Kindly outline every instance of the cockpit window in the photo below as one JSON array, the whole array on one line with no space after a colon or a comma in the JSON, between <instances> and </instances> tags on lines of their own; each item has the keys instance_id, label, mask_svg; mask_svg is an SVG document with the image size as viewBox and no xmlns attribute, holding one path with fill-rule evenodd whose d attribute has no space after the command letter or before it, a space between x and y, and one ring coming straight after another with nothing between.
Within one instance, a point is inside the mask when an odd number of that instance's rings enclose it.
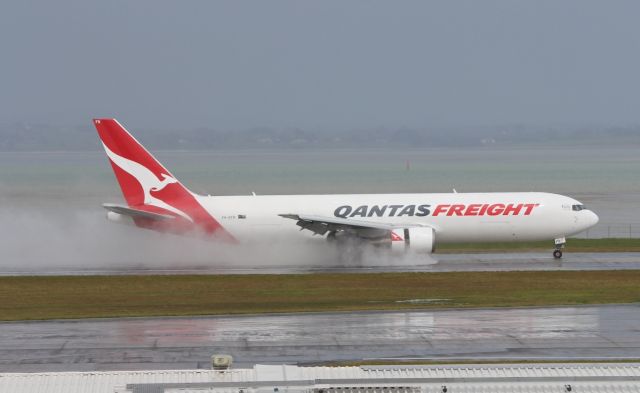
<instances>
[{"instance_id":1,"label":"cockpit window","mask_svg":"<svg viewBox=\"0 0 640 393\"><path fill-rule=\"evenodd\" d=\"M586 206L585 205L581 205L577 204L578 205L572 205L572 209L573 211L577 211L586 210Z\"/></svg>"}]
</instances>

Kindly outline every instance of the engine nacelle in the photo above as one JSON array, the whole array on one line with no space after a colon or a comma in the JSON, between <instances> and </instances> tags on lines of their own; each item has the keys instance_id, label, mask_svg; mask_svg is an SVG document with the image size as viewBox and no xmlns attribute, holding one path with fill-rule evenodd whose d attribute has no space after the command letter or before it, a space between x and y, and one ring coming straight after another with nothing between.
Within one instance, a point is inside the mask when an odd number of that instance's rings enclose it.
<instances>
[{"instance_id":1,"label":"engine nacelle","mask_svg":"<svg viewBox=\"0 0 640 393\"><path fill-rule=\"evenodd\" d=\"M433 253L435 246L435 232L433 228L429 227L408 227L410 228L398 229L394 229L391 234L391 248L393 252L406 252Z\"/></svg>"}]
</instances>

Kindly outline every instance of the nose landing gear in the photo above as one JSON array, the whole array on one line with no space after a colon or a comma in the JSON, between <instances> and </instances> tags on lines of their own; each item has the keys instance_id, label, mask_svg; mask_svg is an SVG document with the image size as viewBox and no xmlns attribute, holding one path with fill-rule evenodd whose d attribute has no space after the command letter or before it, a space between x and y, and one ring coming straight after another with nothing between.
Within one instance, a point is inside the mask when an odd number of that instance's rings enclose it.
<instances>
[{"instance_id":1,"label":"nose landing gear","mask_svg":"<svg viewBox=\"0 0 640 393\"><path fill-rule=\"evenodd\" d=\"M563 255L562 249L564 248L566 243L566 239L563 237L564 238L559 238L555 239L555 249L553 252L553 257L556 259L561 259Z\"/></svg>"}]
</instances>

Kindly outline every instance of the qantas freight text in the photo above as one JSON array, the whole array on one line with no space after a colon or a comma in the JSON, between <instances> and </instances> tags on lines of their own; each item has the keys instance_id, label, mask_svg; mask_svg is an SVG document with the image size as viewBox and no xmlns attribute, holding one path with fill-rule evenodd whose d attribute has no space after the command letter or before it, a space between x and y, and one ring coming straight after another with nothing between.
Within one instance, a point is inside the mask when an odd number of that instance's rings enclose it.
<instances>
[{"instance_id":1,"label":"qantas freight text","mask_svg":"<svg viewBox=\"0 0 640 393\"><path fill-rule=\"evenodd\" d=\"M501 215L526 216L530 215L539 204L533 203L506 204L498 203L493 204L440 204L431 209L431 205L427 204L417 205L363 205L356 207L345 205L336 208L334 212L334 216L342 218L355 217L390 217L413 216L421 217L428 216L497 216Z\"/></svg>"}]
</instances>

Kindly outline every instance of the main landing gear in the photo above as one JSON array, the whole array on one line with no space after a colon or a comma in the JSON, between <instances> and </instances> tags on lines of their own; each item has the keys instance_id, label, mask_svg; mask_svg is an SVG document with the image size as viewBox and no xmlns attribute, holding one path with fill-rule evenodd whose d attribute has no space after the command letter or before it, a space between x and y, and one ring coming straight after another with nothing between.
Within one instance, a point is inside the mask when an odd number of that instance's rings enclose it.
<instances>
[{"instance_id":1,"label":"main landing gear","mask_svg":"<svg viewBox=\"0 0 640 393\"><path fill-rule=\"evenodd\" d=\"M561 259L563 255L562 249L564 248L566 243L566 239L564 237L562 238L555 239L555 249L553 252L553 257L556 259Z\"/></svg>"}]
</instances>

